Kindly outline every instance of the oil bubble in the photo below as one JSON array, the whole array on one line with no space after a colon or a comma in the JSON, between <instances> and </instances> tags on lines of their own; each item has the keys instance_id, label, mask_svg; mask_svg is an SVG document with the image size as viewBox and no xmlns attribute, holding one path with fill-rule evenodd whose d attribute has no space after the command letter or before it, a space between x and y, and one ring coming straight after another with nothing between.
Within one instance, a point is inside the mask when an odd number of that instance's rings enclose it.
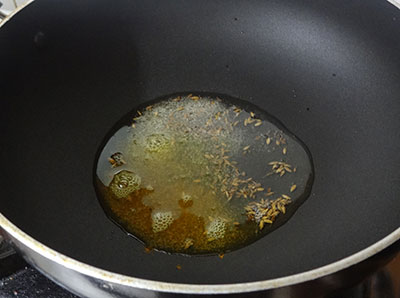
<instances>
[{"instance_id":1,"label":"oil bubble","mask_svg":"<svg viewBox=\"0 0 400 298\"><path fill-rule=\"evenodd\" d=\"M154 233L157 233L165 230L170 226L174 219L172 214L173 213L168 211L166 212L160 212L160 211L152 214L152 228Z\"/></svg>"},{"instance_id":2,"label":"oil bubble","mask_svg":"<svg viewBox=\"0 0 400 298\"><path fill-rule=\"evenodd\" d=\"M140 186L141 182L141 178L137 175L132 172L124 170L116 174L111 182L109 187L116 197L121 198L125 197L136 190L138 190Z\"/></svg>"},{"instance_id":3,"label":"oil bubble","mask_svg":"<svg viewBox=\"0 0 400 298\"><path fill-rule=\"evenodd\" d=\"M207 235L211 240L216 239L220 239L224 238L225 234L226 226L225 221L219 218L218 218L211 221L206 228Z\"/></svg>"},{"instance_id":4,"label":"oil bubble","mask_svg":"<svg viewBox=\"0 0 400 298\"><path fill-rule=\"evenodd\" d=\"M164 148L168 145L168 138L162 134L151 134L147 139L146 145L146 149L151 152L158 152Z\"/></svg>"}]
</instances>

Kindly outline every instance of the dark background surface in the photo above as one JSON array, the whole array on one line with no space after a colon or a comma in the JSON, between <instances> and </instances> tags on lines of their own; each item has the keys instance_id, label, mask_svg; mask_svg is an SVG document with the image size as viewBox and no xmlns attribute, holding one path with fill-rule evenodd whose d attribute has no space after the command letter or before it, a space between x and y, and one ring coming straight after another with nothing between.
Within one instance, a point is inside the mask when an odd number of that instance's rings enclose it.
<instances>
[{"instance_id":1,"label":"dark background surface","mask_svg":"<svg viewBox=\"0 0 400 298\"><path fill-rule=\"evenodd\" d=\"M3 168L0 174L1 212L23 230L45 244L73 258L107 270L148 279L187 283L229 283L262 280L303 272L339 260L371 245L399 227L400 163L400 11L385 1L297 1L293 0L257 1L153 1L103 0L77 1L39 0L27 7L0 30L0 59L2 66L0 77L0 122L1 128L0 157ZM201 91L228 94L254 103L279 119L307 145L313 156L316 175L312 195L287 224L252 245L225 255L223 261L217 257L182 257L153 252L146 254L142 245L127 236L107 219L97 201L92 184L94 156L106 132L120 117L137 104L167 94L186 91ZM183 270L175 270L178 263Z\"/></svg>"}]
</instances>

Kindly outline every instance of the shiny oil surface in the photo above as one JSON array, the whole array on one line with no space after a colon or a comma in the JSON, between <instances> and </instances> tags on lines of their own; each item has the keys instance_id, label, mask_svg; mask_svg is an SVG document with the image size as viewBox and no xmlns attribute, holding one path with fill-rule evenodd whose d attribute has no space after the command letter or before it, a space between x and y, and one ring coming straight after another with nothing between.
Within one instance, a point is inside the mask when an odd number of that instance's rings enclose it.
<instances>
[{"instance_id":1,"label":"shiny oil surface","mask_svg":"<svg viewBox=\"0 0 400 298\"><path fill-rule=\"evenodd\" d=\"M221 253L241 247L258 239L280 225L274 221L284 222L308 195L312 180L312 163L307 150L302 143L276 120L260 109L245 102L227 97L205 96L187 94L163 98L136 109L112 132L99 157L96 172L96 182L99 198L107 214L127 232L144 242L147 247L169 252L193 254Z\"/></svg>"}]
</instances>

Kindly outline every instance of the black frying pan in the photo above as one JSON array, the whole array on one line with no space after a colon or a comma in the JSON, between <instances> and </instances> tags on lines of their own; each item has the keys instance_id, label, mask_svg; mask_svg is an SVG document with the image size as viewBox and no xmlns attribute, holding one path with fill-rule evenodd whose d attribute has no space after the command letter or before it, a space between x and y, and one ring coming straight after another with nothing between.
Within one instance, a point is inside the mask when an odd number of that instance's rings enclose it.
<instances>
[{"instance_id":1,"label":"black frying pan","mask_svg":"<svg viewBox=\"0 0 400 298\"><path fill-rule=\"evenodd\" d=\"M21 229L49 247L85 263L126 275L160 281L201 284L235 283L264 280L299 273L331 263L368 247L399 227L400 197L400 12L384 1L350 1L346 0L306 1L301 0L223 1L44 0L37 1L22 11L0 29L1 93L0 110L1 132L1 212ZM314 160L315 179L311 196L285 225L249 246L227 254L223 260L215 256L187 257L155 252L145 253L143 245L125 234L106 217L97 200L93 185L93 170L95 154L105 134L120 117L135 106L163 95L187 91L212 92L226 94L254 103L279 119L308 145ZM175 269L179 263L183 270Z\"/></svg>"}]
</instances>

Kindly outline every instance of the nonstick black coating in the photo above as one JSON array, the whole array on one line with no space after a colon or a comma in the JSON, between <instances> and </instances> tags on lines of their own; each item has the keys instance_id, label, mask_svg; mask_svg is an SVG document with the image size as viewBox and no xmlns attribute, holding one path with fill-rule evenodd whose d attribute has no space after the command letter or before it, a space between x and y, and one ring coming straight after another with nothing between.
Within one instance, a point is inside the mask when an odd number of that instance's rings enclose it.
<instances>
[{"instance_id":1,"label":"nonstick black coating","mask_svg":"<svg viewBox=\"0 0 400 298\"><path fill-rule=\"evenodd\" d=\"M1 152L1 212L23 230L48 246L83 262L116 272L147 279L188 283L228 283L263 280L298 273L331 263L367 247L399 227L400 197L400 12L384 0L368 1L331 0L319 1L284 0L266 1L225 1L43 0L38 0L18 14L0 30ZM186 91L200 91L226 94L255 103L279 119L307 144L313 157L315 168L315 180L311 196L285 225L252 245L225 255L222 260L217 257L186 257L154 252L146 255L143 245L127 236L106 217L97 200L93 185L93 170L95 154L106 133L120 117L139 103L167 94ZM183 270L175 269L179 263Z\"/></svg>"}]
</instances>

